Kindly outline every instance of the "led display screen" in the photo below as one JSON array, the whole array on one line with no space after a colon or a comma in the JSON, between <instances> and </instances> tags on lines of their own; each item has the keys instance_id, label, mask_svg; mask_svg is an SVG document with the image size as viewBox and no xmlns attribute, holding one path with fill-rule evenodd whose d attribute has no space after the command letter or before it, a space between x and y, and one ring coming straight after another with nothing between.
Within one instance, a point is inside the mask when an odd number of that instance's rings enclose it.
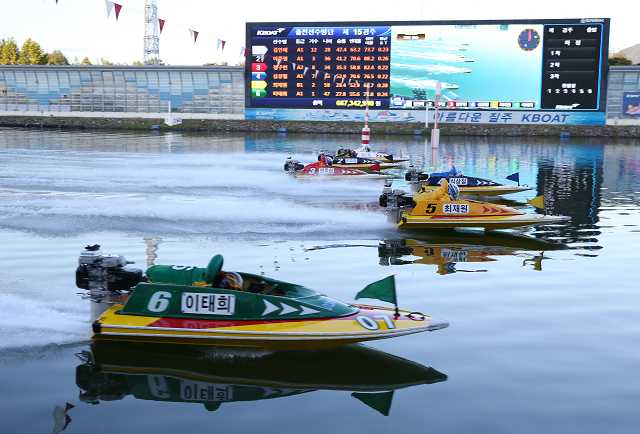
<instances>
[{"instance_id":1,"label":"led display screen","mask_svg":"<svg viewBox=\"0 0 640 434\"><path fill-rule=\"evenodd\" d=\"M609 19L540 20L380 23L247 23L247 108L304 109L342 110L369 107L376 109L424 110L426 106L447 110L572 111L605 111L602 101L608 50ZM435 88L439 81L441 93L436 104Z\"/></svg>"}]
</instances>

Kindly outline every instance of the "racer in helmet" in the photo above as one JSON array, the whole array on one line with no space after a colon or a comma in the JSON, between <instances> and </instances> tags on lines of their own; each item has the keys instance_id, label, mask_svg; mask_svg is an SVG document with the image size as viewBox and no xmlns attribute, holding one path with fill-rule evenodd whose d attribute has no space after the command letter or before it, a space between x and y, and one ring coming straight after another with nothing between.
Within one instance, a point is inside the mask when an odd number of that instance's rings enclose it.
<instances>
[{"instance_id":1,"label":"racer in helmet","mask_svg":"<svg viewBox=\"0 0 640 434\"><path fill-rule=\"evenodd\" d=\"M458 198L460 192L459 188L456 184L450 183L448 183L448 192L450 197L452 201L456 201Z\"/></svg>"},{"instance_id":2,"label":"racer in helmet","mask_svg":"<svg viewBox=\"0 0 640 434\"><path fill-rule=\"evenodd\" d=\"M223 272L219 285L220 288L232 290L243 291L243 279L238 273L234 272Z\"/></svg>"}]
</instances>

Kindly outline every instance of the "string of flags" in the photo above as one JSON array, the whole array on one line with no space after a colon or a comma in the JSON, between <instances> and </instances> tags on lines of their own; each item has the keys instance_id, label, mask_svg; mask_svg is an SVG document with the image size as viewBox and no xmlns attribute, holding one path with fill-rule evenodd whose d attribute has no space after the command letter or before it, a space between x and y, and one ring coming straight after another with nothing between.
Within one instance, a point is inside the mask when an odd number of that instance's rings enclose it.
<instances>
[{"instance_id":1,"label":"string of flags","mask_svg":"<svg viewBox=\"0 0 640 434\"><path fill-rule=\"evenodd\" d=\"M115 16L117 22L123 5L107 0L105 0L107 12L107 20L115 8ZM332 74L322 70L314 69L313 78L317 79L321 71L324 73L323 78L325 81L333 76L334 83L339 77L344 84L346 74ZM263 62L267 56L276 61L276 65L279 70L283 60L281 56L273 56L263 53L258 56L258 61ZM287 61L284 62L291 64L294 70L299 69L303 69L303 75L305 77L310 68L306 66ZM160 36L162 33L166 20L154 18L154 25L158 25ZM222 52L224 51L227 41L217 38L217 44L216 50ZM196 44L200 32L188 28L191 37ZM241 45L239 55L246 58L250 49L242 46ZM348 79L349 85L353 82L359 84L358 80ZM126 7L125 8L141 14L142 12ZM178 24L170 23L180 27L185 27ZM57 5L59 0L55 0ZM371 84L367 83L367 87Z\"/></svg>"}]
</instances>

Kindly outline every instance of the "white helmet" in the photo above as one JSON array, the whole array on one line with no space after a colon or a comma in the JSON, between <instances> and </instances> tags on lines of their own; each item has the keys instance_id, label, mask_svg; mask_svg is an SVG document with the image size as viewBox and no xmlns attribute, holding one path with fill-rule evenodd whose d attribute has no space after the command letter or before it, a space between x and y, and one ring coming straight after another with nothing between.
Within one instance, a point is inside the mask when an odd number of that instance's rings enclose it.
<instances>
[{"instance_id":1,"label":"white helmet","mask_svg":"<svg viewBox=\"0 0 640 434\"><path fill-rule=\"evenodd\" d=\"M448 191L449 195L451 198L451 200L456 201L458 197L460 192L459 188L456 184L450 183L448 185Z\"/></svg>"}]
</instances>

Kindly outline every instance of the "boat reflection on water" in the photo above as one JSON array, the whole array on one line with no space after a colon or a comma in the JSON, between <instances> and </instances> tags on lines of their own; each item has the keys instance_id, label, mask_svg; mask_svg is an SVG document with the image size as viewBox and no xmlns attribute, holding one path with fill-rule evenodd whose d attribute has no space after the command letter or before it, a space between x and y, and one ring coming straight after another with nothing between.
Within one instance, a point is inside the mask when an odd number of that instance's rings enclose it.
<instances>
[{"instance_id":1,"label":"boat reflection on water","mask_svg":"<svg viewBox=\"0 0 640 434\"><path fill-rule=\"evenodd\" d=\"M496 256L514 255L521 255L523 251L529 251L540 252L535 254L528 254L523 261L523 266L528 264L538 271L542 271L542 262L545 251L567 249L566 245L535 238L510 232L484 231L440 231L439 235L424 235L420 239L412 238L400 238L386 239L380 242L378 249L379 262L381 266L412 264L418 264L437 265L438 269L437 273L443 275L457 272L455 264L459 262L484 262L497 261ZM478 272L487 270L474 270Z\"/></svg>"},{"instance_id":2,"label":"boat reflection on water","mask_svg":"<svg viewBox=\"0 0 640 434\"><path fill-rule=\"evenodd\" d=\"M353 396L384 415L388 415L394 390L445 381L447 376L431 368L358 344L320 350L268 352L254 349L233 349L185 345L141 344L95 341L90 348L77 355L84 362L78 366L76 372L76 384L81 389L80 400L91 404L122 399L129 395L142 400L202 403L208 411L217 410L222 403L280 398L320 390L351 391Z\"/></svg>"}]
</instances>

